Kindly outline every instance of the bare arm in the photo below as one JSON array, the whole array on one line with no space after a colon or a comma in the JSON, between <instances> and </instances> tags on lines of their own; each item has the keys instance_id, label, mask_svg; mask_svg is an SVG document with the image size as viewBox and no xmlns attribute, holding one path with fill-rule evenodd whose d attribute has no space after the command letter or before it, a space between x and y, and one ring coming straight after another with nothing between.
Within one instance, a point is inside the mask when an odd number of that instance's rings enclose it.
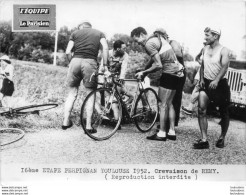
<instances>
[{"instance_id":1,"label":"bare arm","mask_svg":"<svg viewBox=\"0 0 246 195\"><path fill-rule=\"evenodd\" d=\"M74 41L70 40L67 46L66 51L66 55L69 62L71 61L72 57L72 52L71 54L72 49L74 46Z\"/></svg>"},{"instance_id":2,"label":"bare arm","mask_svg":"<svg viewBox=\"0 0 246 195\"><path fill-rule=\"evenodd\" d=\"M152 65L154 61L151 57L150 59L147 63L145 67L145 70L150 68Z\"/></svg>"},{"instance_id":3,"label":"bare arm","mask_svg":"<svg viewBox=\"0 0 246 195\"><path fill-rule=\"evenodd\" d=\"M227 71L229 66L229 50L227 48L223 48L221 52L221 60L222 68L217 76L215 80L218 82L223 78Z\"/></svg>"},{"instance_id":4,"label":"bare arm","mask_svg":"<svg viewBox=\"0 0 246 195\"><path fill-rule=\"evenodd\" d=\"M155 72L161 69L162 69L162 65L159 53L156 53L152 58L153 62L154 62L151 67L147 69L144 71L143 72L144 75L148 75L150 73Z\"/></svg>"},{"instance_id":5,"label":"bare arm","mask_svg":"<svg viewBox=\"0 0 246 195\"><path fill-rule=\"evenodd\" d=\"M171 43L171 46L174 52L178 59L178 57L183 57L182 51L181 47L182 48L180 44L176 41L173 40Z\"/></svg>"},{"instance_id":6,"label":"bare arm","mask_svg":"<svg viewBox=\"0 0 246 195\"><path fill-rule=\"evenodd\" d=\"M215 79L215 80L210 83L209 88L214 89L216 89L220 80L223 78L227 71L229 64L229 50L227 48L223 48L221 52L221 63L222 67L220 71Z\"/></svg>"},{"instance_id":7,"label":"bare arm","mask_svg":"<svg viewBox=\"0 0 246 195\"><path fill-rule=\"evenodd\" d=\"M107 66L108 62L109 51L108 46L106 39L107 38L101 38L100 41L100 43L102 47L102 51L103 65L106 66Z\"/></svg>"},{"instance_id":8,"label":"bare arm","mask_svg":"<svg viewBox=\"0 0 246 195\"><path fill-rule=\"evenodd\" d=\"M120 78L120 79L124 79L126 75L128 62L128 54L125 54L124 59L121 66L121 70L120 73L121 71Z\"/></svg>"},{"instance_id":9,"label":"bare arm","mask_svg":"<svg viewBox=\"0 0 246 195\"><path fill-rule=\"evenodd\" d=\"M200 64L202 64L202 60L201 62L200 58L203 53L203 49L205 48L202 48L198 55L195 57L195 60Z\"/></svg>"},{"instance_id":10,"label":"bare arm","mask_svg":"<svg viewBox=\"0 0 246 195\"><path fill-rule=\"evenodd\" d=\"M204 88L205 83L204 82L204 60L203 58L201 62L200 73L200 83L199 84L201 88Z\"/></svg>"}]
</instances>

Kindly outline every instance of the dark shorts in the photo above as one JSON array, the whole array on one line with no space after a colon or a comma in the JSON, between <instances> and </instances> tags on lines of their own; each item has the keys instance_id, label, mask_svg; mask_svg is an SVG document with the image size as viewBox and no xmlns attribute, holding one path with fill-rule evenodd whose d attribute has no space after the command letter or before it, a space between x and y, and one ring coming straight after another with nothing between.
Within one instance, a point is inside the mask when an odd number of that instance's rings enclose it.
<instances>
[{"instance_id":1,"label":"dark shorts","mask_svg":"<svg viewBox=\"0 0 246 195\"><path fill-rule=\"evenodd\" d=\"M70 63L67 77L67 82L68 86L73 87L77 87L79 86L82 79L83 79L83 83L85 87L90 88L96 88L97 86L97 77L93 76L92 78L91 76L92 74L97 72L98 70L98 66L96 60L92 59L74 58L73 57Z\"/></svg>"},{"instance_id":2,"label":"dark shorts","mask_svg":"<svg viewBox=\"0 0 246 195\"><path fill-rule=\"evenodd\" d=\"M4 78L2 83L2 87L0 91L4 96L12 96L12 95L14 91L14 83L10 80L6 78Z\"/></svg>"},{"instance_id":3,"label":"dark shorts","mask_svg":"<svg viewBox=\"0 0 246 195\"><path fill-rule=\"evenodd\" d=\"M160 83L159 86L160 86L167 89L176 90L178 85L180 81L180 78L176 76L169 74L166 73L162 73L162 75L160 79Z\"/></svg>"},{"instance_id":4,"label":"dark shorts","mask_svg":"<svg viewBox=\"0 0 246 195\"><path fill-rule=\"evenodd\" d=\"M225 78L219 81L218 85L216 89L209 89L209 84L213 81L204 78L205 86L205 88L200 88L200 91L204 91L207 95L211 103L215 104L213 105L224 106L229 106L230 102L230 88L228 84L227 79Z\"/></svg>"}]
</instances>

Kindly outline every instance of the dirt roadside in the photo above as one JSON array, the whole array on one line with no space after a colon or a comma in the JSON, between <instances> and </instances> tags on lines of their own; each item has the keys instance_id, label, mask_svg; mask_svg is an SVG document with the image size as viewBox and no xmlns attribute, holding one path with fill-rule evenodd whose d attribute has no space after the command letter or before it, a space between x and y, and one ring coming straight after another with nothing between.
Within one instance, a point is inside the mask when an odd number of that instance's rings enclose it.
<instances>
[{"instance_id":1,"label":"dirt roadside","mask_svg":"<svg viewBox=\"0 0 246 195\"><path fill-rule=\"evenodd\" d=\"M196 150L192 149L192 143L199 138L199 132L197 118L186 118L181 121L179 126L176 131L177 135L177 141L156 142L147 140L146 136L150 134L154 131L144 134L138 131L134 125L124 125L122 129L117 132L113 137L105 141L94 141L84 134L80 126L76 126L66 131L59 129L44 129L39 131L27 132L25 136L22 140L10 145L1 148L1 163L12 163L63 164L67 163L98 164L246 164L245 128L246 126L244 122L232 120L229 129L226 141L226 147L222 149L215 148L215 143L220 133L219 119L209 119L209 125L208 132L210 144L210 148L206 150Z\"/></svg>"}]
</instances>

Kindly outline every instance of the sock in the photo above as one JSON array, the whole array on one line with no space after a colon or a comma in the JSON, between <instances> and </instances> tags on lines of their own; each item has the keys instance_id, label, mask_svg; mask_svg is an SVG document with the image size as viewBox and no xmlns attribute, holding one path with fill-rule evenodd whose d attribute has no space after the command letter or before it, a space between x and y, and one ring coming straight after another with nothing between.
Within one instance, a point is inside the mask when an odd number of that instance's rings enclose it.
<instances>
[{"instance_id":1,"label":"sock","mask_svg":"<svg viewBox=\"0 0 246 195\"><path fill-rule=\"evenodd\" d=\"M166 137L166 132L160 131L157 133L158 138L159 137Z\"/></svg>"},{"instance_id":2,"label":"sock","mask_svg":"<svg viewBox=\"0 0 246 195\"><path fill-rule=\"evenodd\" d=\"M175 135L175 131L173 129L169 129L168 135Z\"/></svg>"}]
</instances>

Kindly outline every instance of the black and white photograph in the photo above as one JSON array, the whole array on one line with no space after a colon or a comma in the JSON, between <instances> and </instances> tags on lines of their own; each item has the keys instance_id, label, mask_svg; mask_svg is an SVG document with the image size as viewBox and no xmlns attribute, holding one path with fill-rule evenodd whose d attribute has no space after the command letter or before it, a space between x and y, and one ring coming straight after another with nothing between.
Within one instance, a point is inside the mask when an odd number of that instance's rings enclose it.
<instances>
[{"instance_id":1,"label":"black and white photograph","mask_svg":"<svg viewBox=\"0 0 246 195\"><path fill-rule=\"evenodd\" d=\"M244 195L246 183L246 18L246 0L86 0L0 0L0 177L1 193L5 195L60 194L82 194L84 184L86 191L92 188L96 194L110 188L109 194L116 190L121 194L134 193L148 194L153 193L186 194ZM202 185L212 186L203 190ZM50 186L50 191L42 188ZM54 185L44 184L53 181Z\"/></svg>"}]
</instances>

